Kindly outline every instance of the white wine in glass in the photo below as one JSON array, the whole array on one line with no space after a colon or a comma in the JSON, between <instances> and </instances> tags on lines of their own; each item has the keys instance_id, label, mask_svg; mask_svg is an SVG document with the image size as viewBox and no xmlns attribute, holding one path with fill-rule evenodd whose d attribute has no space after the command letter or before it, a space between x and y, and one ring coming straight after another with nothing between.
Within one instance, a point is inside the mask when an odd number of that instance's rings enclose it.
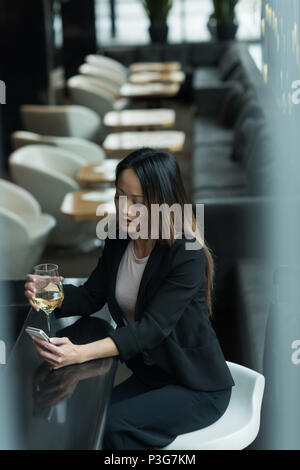
<instances>
[{"instance_id":1,"label":"white wine in glass","mask_svg":"<svg viewBox=\"0 0 300 470\"><path fill-rule=\"evenodd\" d=\"M58 266L54 264L41 264L34 267L34 274L36 279L35 284L35 289L36 289L33 301L47 316L47 322L49 335L51 336L51 329L50 316L53 311L56 308L61 305L64 298L63 288L60 279L58 271Z\"/></svg>"}]
</instances>

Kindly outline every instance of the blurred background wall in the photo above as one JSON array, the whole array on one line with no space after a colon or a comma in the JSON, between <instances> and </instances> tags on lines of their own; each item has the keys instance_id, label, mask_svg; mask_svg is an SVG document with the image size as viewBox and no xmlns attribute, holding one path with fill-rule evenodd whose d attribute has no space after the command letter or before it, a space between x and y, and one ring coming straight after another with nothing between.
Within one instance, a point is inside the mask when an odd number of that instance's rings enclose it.
<instances>
[{"instance_id":1,"label":"blurred background wall","mask_svg":"<svg viewBox=\"0 0 300 470\"><path fill-rule=\"evenodd\" d=\"M264 356L264 372L266 379L266 388L262 411L262 424L259 436L256 442L256 448L265 449L300 449L300 405L299 401L300 381L300 325L299 298L300 276L299 271L300 249L300 207L299 203L300 171L299 145L300 107L297 103L297 89L293 88L294 81L300 79L300 57L299 44L300 8L297 0L287 2L280 0L263 0L261 17L263 56L263 70L265 83L280 111L269 123L273 134L276 164L270 177L280 200L272 214L271 225L273 257L277 266L273 273L273 287L268 320Z\"/></svg>"}]
</instances>

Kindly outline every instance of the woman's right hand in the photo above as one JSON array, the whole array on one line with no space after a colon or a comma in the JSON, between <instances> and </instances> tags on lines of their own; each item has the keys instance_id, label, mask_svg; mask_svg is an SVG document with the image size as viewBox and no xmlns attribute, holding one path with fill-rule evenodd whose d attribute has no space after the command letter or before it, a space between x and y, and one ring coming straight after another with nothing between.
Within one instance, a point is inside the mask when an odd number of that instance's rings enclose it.
<instances>
[{"instance_id":1,"label":"woman's right hand","mask_svg":"<svg viewBox=\"0 0 300 470\"><path fill-rule=\"evenodd\" d=\"M64 278L60 276L58 277L51 277L51 278L44 276L40 276L32 274L28 274L26 277L25 289L24 293L27 298L30 305L33 308L37 311L39 311L39 307L33 302L34 298L36 292L38 292L46 286L50 282L61 282Z\"/></svg>"}]
</instances>

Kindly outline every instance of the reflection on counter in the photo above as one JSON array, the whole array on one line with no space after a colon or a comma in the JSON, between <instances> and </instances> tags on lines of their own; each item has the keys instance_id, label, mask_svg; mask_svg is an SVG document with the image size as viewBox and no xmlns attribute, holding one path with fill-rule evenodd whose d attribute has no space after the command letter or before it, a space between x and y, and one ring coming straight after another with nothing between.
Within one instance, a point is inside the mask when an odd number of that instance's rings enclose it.
<instances>
[{"instance_id":1,"label":"reflection on counter","mask_svg":"<svg viewBox=\"0 0 300 470\"><path fill-rule=\"evenodd\" d=\"M46 450L101 449L103 432L106 412L113 386L117 362L117 358L106 358L66 367L56 370L51 370L49 365L40 359L32 343L32 338L24 331L27 326L43 328L45 319L41 313L31 309L29 313L17 342L10 355L8 363L0 377L0 388L12 390L0 404L0 418L6 408L11 406L15 411L15 418L11 424L15 430L14 434L16 438L11 448L29 450L42 449ZM108 322L100 318L86 316L57 319L53 318L52 327L58 337L68 337L74 344L83 344L105 338L112 327ZM5 448L1 441L0 436L0 448Z\"/></svg>"},{"instance_id":2,"label":"reflection on counter","mask_svg":"<svg viewBox=\"0 0 300 470\"><path fill-rule=\"evenodd\" d=\"M34 403L33 415L36 417L42 417L48 421L54 419L60 423L64 423L66 420L65 416L67 407L66 403L72 396L79 382L93 377L104 376L111 370L113 358L106 358L82 364L65 367L54 371L45 363L41 364L34 373L33 378L32 387Z\"/></svg>"}]
</instances>

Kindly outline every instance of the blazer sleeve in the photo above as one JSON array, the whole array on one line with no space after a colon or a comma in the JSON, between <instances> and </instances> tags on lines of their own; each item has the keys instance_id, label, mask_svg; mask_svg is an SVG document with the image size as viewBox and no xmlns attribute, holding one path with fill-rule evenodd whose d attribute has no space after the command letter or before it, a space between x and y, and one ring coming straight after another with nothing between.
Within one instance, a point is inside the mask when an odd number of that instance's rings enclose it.
<instances>
[{"instance_id":1,"label":"blazer sleeve","mask_svg":"<svg viewBox=\"0 0 300 470\"><path fill-rule=\"evenodd\" d=\"M91 274L86 282L81 286L77 287L69 284L63 285L64 291L64 300L60 309L55 309L55 314L56 318L74 316L89 315L101 309L107 301L108 281L108 261L109 241L106 239L102 255L99 259L97 266Z\"/></svg>"},{"instance_id":2,"label":"blazer sleeve","mask_svg":"<svg viewBox=\"0 0 300 470\"><path fill-rule=\"evenodd\" d=\"M123 363L141 352L157 347L172 331L183 314L188 304L201 288L205 289L206 277L205 268L206 264L206 260L203 248L196 251L185 250L183 243L175 255L169 273L143 313L141 319L126 326L118 328L109 334L115 343L119 351L119 360Z\"/></svg>"}]
</instances>

